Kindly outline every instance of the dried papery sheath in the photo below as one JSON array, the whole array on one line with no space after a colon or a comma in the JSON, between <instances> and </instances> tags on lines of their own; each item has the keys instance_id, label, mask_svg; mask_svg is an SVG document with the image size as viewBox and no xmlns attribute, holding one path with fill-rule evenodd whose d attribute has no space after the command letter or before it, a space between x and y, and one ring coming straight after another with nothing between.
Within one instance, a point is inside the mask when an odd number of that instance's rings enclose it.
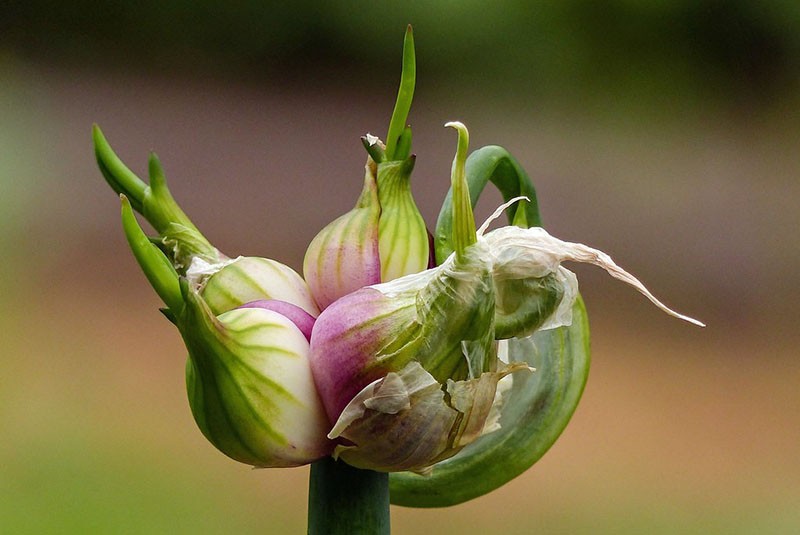
<instances>
[{"instance_id":1,"label":"dried papery sheath","mask_svg":"<svg viewBox=\"0 0 800 535\"><path fill-rule=\"evenodd\" d=\"M618 266L606 253L579 243L566 242L552 236L540 227L525 229L509 226L492 231L483 237L492 256L492 275L496 287L502 287L512 281L526 280L554 275L562 278L561 282L565 295L554 314L541 328L552 328L571 323L571 308L577 294L577 280L573 274L559 265L563 262L568 261L593 264L604 269L613 277L634 287L660 309L670 315L699 326L705 326L702 322L671 310L654 296L638 279Z\"/></svg>"},{"instance_id":2,"label":"dried papery sheath","mask_svg":"<svg viewBox=\"0 0 800 535\"><path fill-rule=\"evenodd\" d=\"M450 457L482 435L495 429L497 418L490 418L494 411L498 381L514 371L529 370L526 365L518 363L505 367L501 371L483 373L476 378L458 381L448 380L443 386L417 362L412 362L398 372L392 372L364 388L344 409L329 437L333 439L340 438L353 445L337 446L334 455L358 467L379 470L427 472L433 464Z\"/></svg>"}]
</instances>

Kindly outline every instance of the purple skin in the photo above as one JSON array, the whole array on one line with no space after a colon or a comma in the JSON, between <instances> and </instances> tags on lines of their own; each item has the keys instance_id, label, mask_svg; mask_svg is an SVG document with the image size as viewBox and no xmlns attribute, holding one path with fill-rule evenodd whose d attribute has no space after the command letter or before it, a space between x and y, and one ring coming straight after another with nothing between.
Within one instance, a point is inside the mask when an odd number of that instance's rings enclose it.
<instances>
[{"instance_id":1,"label":"purple skin","mask_svg":"<svg viewBox=\"0 0 800 535\"><path fill-rule=\"evenodd\" d=\"M377 290L369 288L363 288L336 301L323 311L317 319L313 331L311 341L310 363L316 386L331 423L335 422L348 402L371 382L385 375L389 370L375 364L375 356L386 342L387 330L393 327L393 321L380 321L381 317L393 312L390 300Z\"/></svg>"},{"instance_id":2,"label":"purple skin","mask_svg":"<svg viewBox=\"0 0 800 535\"><path fill-rule=\"evenodd\" d=\"M298 328L310 343L313 327L316 319L303 309L293 304L279 300L257 300L242 305L237 308L259 308L274 311L290 319Z\"/></svg>"},{"instance_id":3,"label":"purple skin","mask_svg":"<svg viewBox=\"0 0 800 535\"><path fill-rule=\"evenodd\" d=\"M430 231L427 231L429 246L429 256L428 269L431 269L437 266L436 261L436 255L434 238Z\"/></svg>"},{"instance_id":4,"label":"purple skin","mask_svg":"<svg viewBox=\"0 0 800 535\"><path fill-rule=\"evenodd\" d=\"M356 245L345 242L335 247L329 247L322 250L320 254L324 256L320 266L316 262L310 266L306 274L306 278L311 288L314 298L321 310L325 308L338 299L363 287L381 282L380 263L378 253L377 232L375 237L364 244Z\"/></svg>"}]
</instances>

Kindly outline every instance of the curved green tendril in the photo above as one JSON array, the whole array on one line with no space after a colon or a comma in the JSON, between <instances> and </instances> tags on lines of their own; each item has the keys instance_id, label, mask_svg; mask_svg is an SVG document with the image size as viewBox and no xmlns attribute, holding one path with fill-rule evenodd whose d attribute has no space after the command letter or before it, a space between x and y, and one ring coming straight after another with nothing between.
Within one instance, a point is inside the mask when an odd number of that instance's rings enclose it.
<instances>
[{"instance_id":1,"label":"curved green tendril","mask_svg":"<svg viewBox=\"0 0 800 535\"><path fill-rule=\"evenodd\" d=\"M521 195L527 197L530 202L515 203L506 210L509 222L516 225L529 227L542 226L535 189L529 177L516 160L507 150L499 146L487 146L474 151L466 160L465 170L471 204L474 208L485 186L491 182L497 187L506 202ZM452 242L453 222L452 215L453 193L451 188L441 208L434 237L437 264L441 264L454 250ZM524 210L524 214L517 213Z\"/></svg>"},{"instance_id":2,"label":"curved green tendril","mask_svg":"<svg viewBox=\"0 0 800 535\"><path fill-rule=\"evenodd\" d=\"M390 474L391 502L396 505L426 508L452 506L489 493L524 472L545 454L566 427L581 397L588 375L590 361L589 352L588 321L583 303L579 298L573 309L573 322L571 326L536 333L530 344L514 339L509 341L509 359L524 361L537 370L530 375L518 374L513 378L513 384L507 404L502 411L500 430L480 438L453 457L435 465L432 473L427 476L404 472Z\"/></svg>"},{"instance_id":3,"label":"curved green tendril","mask_svg":"<svg viewBox=\"0 0 800 535\"><path fill-rule=\"evenodd\" d=\"M467 128L461 122L448 122L444 126L455 128L458 133L458 141L456 154L453 161L451 173L452 225L452 244L458 258L462 258L466 248L477 241L476 230L473 211L466 179L465 164L469 142L469 136Z\"/></svg>"}]
</instances>

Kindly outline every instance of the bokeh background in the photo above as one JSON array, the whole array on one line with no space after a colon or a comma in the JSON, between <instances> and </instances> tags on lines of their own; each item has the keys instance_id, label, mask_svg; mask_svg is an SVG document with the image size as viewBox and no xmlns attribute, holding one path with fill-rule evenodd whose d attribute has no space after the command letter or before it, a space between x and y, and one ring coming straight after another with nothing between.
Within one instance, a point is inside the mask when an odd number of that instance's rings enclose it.
<instances>
[{"instance_id":1,"label":"bokeh background","mask_svg":"<svg viewBox=\"0 0 800 535\"><path fill-rule=\"evenodd\" d=\"M707 322L702 330L663 315L637 294L594 268L577 267L593 328L593 368L582 402L565 434L536 466L494 494L443 511L393 508L394 533L800 533L800 374L797 320L800 254L800 107L800 3L793 0L712 0L501 2L214 2L210 0L115 2L13 0L0 3L0 420L0 531L4 533L304 533L307 469L254 471L219 454L203 439L190 417L183 386L184 351L177 332L157 311L159 303L130 255L120 229L118 201L95 168L89 130L96 121L128 164L144 176L149 149L159 151L175 195L211 241L228 254L268 256L300 269L306 244L327 221L351 208L360 189L364 154L358 136L385 133L395 96L405 24L415 25L419 80L411 118L418 161L412 185L421 210L432 226L447 185L456 136L441 125L456 118L469 125L473 148L493 143L508 147L535 179L546 225L556 236L602 248L677 309ZM487 195L479 204L479 218L490 213L500 196Z\"/></svg>"}]
</instances>

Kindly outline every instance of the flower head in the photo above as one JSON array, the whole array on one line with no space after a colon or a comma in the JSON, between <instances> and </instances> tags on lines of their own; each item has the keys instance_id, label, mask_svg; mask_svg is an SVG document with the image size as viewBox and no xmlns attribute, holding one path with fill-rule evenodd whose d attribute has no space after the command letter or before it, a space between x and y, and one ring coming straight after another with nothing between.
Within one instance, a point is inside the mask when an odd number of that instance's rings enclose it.
<instances>
[{"instance_id":1,"label":"flower head","mask_svg":"<svg viewBox=\"0 0 800 535\"><path fill-rule=\"evenodd\" d=\"M540 228L536 208L518 204L536 197L527 176L486 223L476 229L472 207L483 185L467 180L469 132L461 122L446 123L459 133L451 175L451 190L440 215L435 246L411 194L410 177L416 158L411 152L411 129L406 123L414 88L415 61L410 27L405 40L401 84L385 143L369 133L361 140L368 154L362 190L354 208L324 227L308 246L303 265L304 278L288 266L267 258L229 257L212 246L171 196L158 157L150 155L149 184L142 181L120 161L96 126L94 130L95 151L102 174L122 199L122 225L137 262L166 306L161 312L178 328L187 348L186 383L191 410L200 431L215 447L233 459L259 467L298 466L331 454L356 467L387 472L411 471L435 477L437 467L468 464L473 474L515 451L499 444L530 444L523 435L542 434L537 452L513 464L503 482L524 470L549 447L566 424L580 396L588 368L588 325L579 296L576 276L561 264L568 262L592 263L637 289L666 313L696 324L702 323L670 310L605 253L582 244L562 241ZM558 357L533 361L529 353L564 351L547 332L562 332L570 345L568 357L578 356L569 376L551 367L541 371L549 387L547 403L562 403L556 410L533 403L519 392L538 378L532 362L554 362ZM507 185L519 169L516 163L491 152L500 147L486 147L479 152L471 171L496 176L496 184ZM507 209L511 225L487 233L488 224ZM142 213L158 236L148 239L133 212ZM530 405L520 417L519 402ZM556 376L572 385L557 384Z\"/></svg>"}]
</instances>

